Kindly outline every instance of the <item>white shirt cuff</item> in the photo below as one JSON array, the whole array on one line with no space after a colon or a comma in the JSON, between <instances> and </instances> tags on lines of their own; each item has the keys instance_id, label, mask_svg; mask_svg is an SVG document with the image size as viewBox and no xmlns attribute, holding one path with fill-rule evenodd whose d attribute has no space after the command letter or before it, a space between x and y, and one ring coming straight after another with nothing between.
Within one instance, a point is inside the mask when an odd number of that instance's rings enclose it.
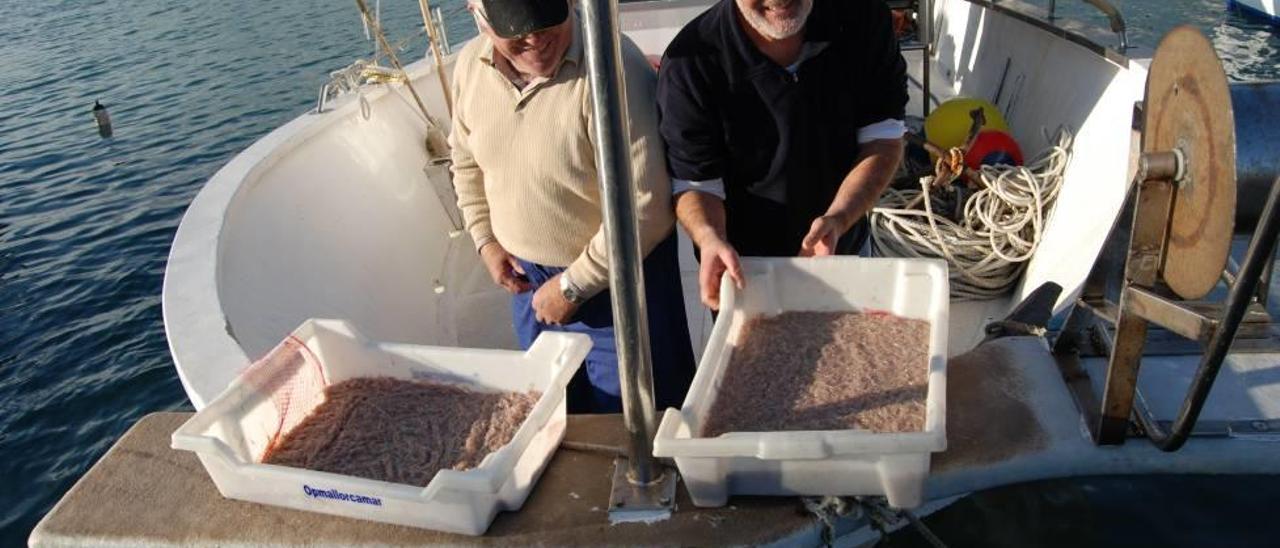
<instances>
[{"instance_id":1,"label":"white shirt cuff","mask_svg":"<svg viewBox=\"0 0 1280 548\"><path fill-rule=\"evenodd\" d=\"M906 130L904 121L896 119L886 119L881 121L859 128L857 132L857 140L858 144L863 144L874 140L885 139L897 139L902 138Z\"/></svg>"},{"instance_id":2,"label":"white shirt cuff","mask_svg":"<svg viewBox=\"0 0 1280 548\"><path fill-rule=\"evenodd\" d=\"M726 196L723 179L719 178L703 181L694 181L672 178L672 194L677 195L689 191L696 191L712 195L722 200L726 200Z\"/></svg>"}]
</instances>

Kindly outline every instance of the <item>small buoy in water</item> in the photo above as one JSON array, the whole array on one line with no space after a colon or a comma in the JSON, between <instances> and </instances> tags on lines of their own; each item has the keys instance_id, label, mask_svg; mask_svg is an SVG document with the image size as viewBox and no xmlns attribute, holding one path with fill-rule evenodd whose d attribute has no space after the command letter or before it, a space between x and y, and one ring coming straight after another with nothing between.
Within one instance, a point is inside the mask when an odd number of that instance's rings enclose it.
<instances>
[{"instance_id":1,"label":"small buoy in water","mask_svg":"<svg viewBox=\"0 0 1280 548\"><path fill-rule=\"evenodd\" d=\"M97 124L98 131L101 137L105 138L112 137L113 131L110 116L106 108L96 99L92 112Z\"/></svg>"}]
</instances>

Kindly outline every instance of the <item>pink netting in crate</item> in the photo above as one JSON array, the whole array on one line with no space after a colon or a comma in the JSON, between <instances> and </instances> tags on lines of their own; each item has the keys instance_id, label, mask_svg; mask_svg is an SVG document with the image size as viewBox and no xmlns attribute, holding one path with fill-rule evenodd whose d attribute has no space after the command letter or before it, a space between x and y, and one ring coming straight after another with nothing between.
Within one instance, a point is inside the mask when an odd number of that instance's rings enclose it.
<instances>
[{"instance_id":1,"label":"pink netting in crate","mask_svg":"<svg viewBox=\"0 0 1280 548\"><path fill-rule=\"evenodd\" d=\"M290 335L263 357L248 367L242 375L242 381L260 393L269 394L279 418L279 423L271 435L261 458L272 451L280 439L306 418L325 398L325 389L329 384L320 361L304 342Z\"/></svg>"}]
</instances>

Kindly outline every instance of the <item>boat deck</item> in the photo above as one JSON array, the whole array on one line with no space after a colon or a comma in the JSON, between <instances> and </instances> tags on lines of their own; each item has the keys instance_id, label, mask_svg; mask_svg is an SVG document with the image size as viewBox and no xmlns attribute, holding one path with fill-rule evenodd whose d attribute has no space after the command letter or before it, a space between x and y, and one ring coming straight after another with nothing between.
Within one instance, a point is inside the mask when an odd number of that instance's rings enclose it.
<instances>
[{"instance_id":1,"label":"boat deck","mask_svg":"<svg viewBox=\"0 0 1280 548\"><path fill-rule=\"evenodd\" d=\"M470 537L223 499L194 454L169 448L170 434L190 417L190 413L156 413L141 419L67 494L33 531L30 541L33 546L70 545L144 545L153 546L311 544L345 546L367 545L484 544L507 545L597 545L601 543L707 545L730 543L760 544L783 540L804 544L817 544L821 528L815 518L805 512L798 499L756 497L735 499L730 506L714 509L694 509L682 488L676 503L680 509L671 518L656 524L629 523L610 525L607 509L613 464L611 455L561 449L550 463L520 512L500 513L484 537ZM622 445L625 434L620 415L570 416L566 439L609 445Z\"/></svg>"},{"instance_id":2,"label":"boat deck","mask_svg":"<svg viewBox=\"0 0 1280 548\"><path fill-rule=\"evenodd\" d=\"M926 499L937 499L1002 485L1045 479L1084 476L1170 474L1280 474L1279 440L1274 433L1263 432L1193 437L1179 452L1165 453L1143 438L1131 438L1122 446L1100 447L1094 444L1056 364L1042 339L1029 336L997 340L948 361L948 451L933 455L931 474L926 483ZM1201 420L1216 420L1222 415L1250 407L1250 413L1236 418L1270 419L1280 415L1280 366L1266 354L1228 356ZM1163 398L1152 410L1162 421L1173 416L1196 365L1193 359L1147 358L1143 363L1152 373L1142 379L1161 383ZM1095 385L1103 380L1099 371L1090 373ZM1269 376L1277 382L1260 382Z\"/></svg>"},{"instance_id":3,"label":"boat deck","mask_svg":"<svg viewBox=\"0 0 1280 548\"><path fill-rule=\"evenodd\" d=\"M130 430L67 494L34 530L30 541L36 546L97 544L136 545L321 544L537 544L560 545L614 543L680 545L737 544L819 545L826 528L793 497L733 497L725 508L694 508L682 488L672 518L652 524L610 524L607 509L613 455L560 448L521 511L500 514L484 537L467 537L222 499L194 454L169 448L170 433L191 415L184 413L161 413L147 416ZM925 498L944 505L954 496L992 487L1049 478L1110 475L1182 474L1278 474L1280 466L1275 435L1195 437L1178 453L1162 453L1144 439L1132 439L1123 446L1099 448L1091 442L1055 362L1040 337L1014 337L988 343L949 362L948 450L934 455ZM621 447L625 436L620 415L570 416L565 439ZM1216 398L1239 399L1233 388L1246 379L1275 374L1280 366L1247 367L1248 362L1228 361ZM836 535L868 535L864 519L851 517L836 523ZM1260 390L1280 390L1279 381ZM1280 401L1258 393L1259 401Z\"/></svg>"}]
</instances>

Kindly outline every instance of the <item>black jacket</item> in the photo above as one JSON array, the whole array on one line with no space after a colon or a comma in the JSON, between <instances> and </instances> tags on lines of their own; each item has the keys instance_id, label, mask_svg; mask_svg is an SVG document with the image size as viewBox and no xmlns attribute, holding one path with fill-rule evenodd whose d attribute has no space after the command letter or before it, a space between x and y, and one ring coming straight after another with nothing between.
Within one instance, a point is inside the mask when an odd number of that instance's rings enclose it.
<instances>
[{"instance_id":1,"label":"black jacket","mask_svg":"<svg viewBox=\"0 0 1280 548\"><path fill-rule=\"evenodd\" d=\"M812 220L826 211L839 185L852 167L858 151L857 129L887 119L902 119L907 98L905 64L893 33L890 12L881 0L815 0L804 31L804 46L795 75L766 57L755 47L737 20L734 0L721 0L682 29L670 44L661 63L657 90L661 132L666 142L669 170L674 178L696 181L724 179L729 240L742 255L773 256L795 255Z\"/></svg>"}]
</instances>

